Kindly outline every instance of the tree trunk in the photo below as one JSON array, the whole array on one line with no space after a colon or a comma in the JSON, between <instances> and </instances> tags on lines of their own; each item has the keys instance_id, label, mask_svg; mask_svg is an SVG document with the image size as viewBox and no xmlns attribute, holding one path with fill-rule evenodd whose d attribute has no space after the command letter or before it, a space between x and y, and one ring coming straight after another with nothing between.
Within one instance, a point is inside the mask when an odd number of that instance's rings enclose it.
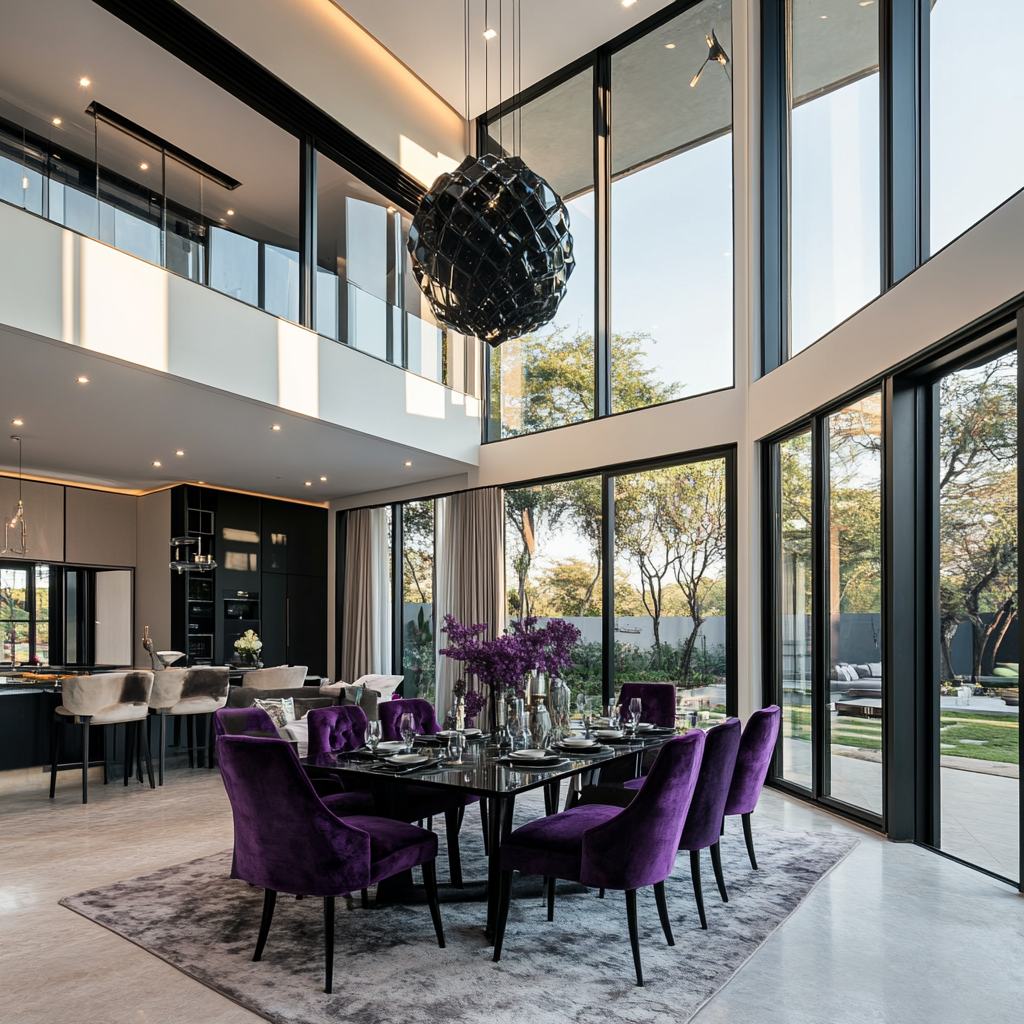
<instances>
[{"instance_id":1,"label":"tree trunk","mask_svg":"<svg viewBox=\"0 0 1024 1024\"><path fill-rule=\"evenodd\" d=\"M1014 607L1016 598L1013 594L1000 607L993 622L988 626L982 660L982 673L986 675L993 675L999 649L1004 638L1016 615Z\"/></svg>"},{"instance_id":2,"label":"tree trunk","mask_svg":"<svg viewBox=\"0 0 1024 1024\"><path fill-rule=\"evenodd\" d=\"M953 638L960 623L956 617L943 617L940 628L941 674L942 681L953 682L955 675L952 664L951 649Z\"/></svg>"},{"instance_id":3,"label":"tree trunk","mask_svg":"<svg viewBox=\"0 0 1024 1024\"><path fill-rule=\"evenodd\" d=\"M685 684L690 681L692 656L698 637L698 632L704 621L704 617L699 615L692 615L693 628L691 633L684 644L680 659L679 678L681 682Z\"/></svg>"}]
</instances>

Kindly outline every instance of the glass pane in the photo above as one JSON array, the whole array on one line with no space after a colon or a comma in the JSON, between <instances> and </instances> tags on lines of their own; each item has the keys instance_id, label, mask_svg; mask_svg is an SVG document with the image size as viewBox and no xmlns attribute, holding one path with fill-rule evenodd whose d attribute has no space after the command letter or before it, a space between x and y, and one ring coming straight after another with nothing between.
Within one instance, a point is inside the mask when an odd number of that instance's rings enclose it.
<instances>
[{"instance_id":1,"label":"glass pane","mask_svg":"<svg viewBox=\"0 0 1024 1024\"><path fill-rule=\"evenodd\" d=\"M264 246L265 276L265 292L263 308L277 316L297 322L299 318L299 252L268 244Z\"/></svg>"},{"instance_id":2,"label":"glass pane","mask_svg":"<svg viewBox=\"0 0 1024 1024\"><path fill-rule=\"evenodd\" d=\"M984 365L952 373L941 381L938 454L939 508L940 725L939 744L941 819L938 842L942 850L1014 880L1019 876L1018 734L1019 654L1017 639L1017 359L1013 352Z\"/></svg>"},{"instance_id":3,"label":"glass pane","mask_svg":"<svg viewBox=\"0 0 1024 1024\"><path fill-rule=\"evenodd\" d=\"M495 436L515 436L592 418L594 389L595 235L593 180L593 71L589 68L488 127L493 152L519 153L529 166L545 177L567 205L575 265L564 297L553 320L535 332L489 350L494 395Z\"/></svg>"},{"instance_id":4,"label":"glass pane","mask_svg":"<svg viewBox=\"0 0 1024 1024\"><path fill-rule=\"evenodd\" d=\"M613 87L611 233L612 408L618 412L733 386L732 46L731 5L727 0L705 0L611 57Z\"/></svg>"},{"instance_id":5,"label":"glass pane","mask_svg":"<svg viewBox=\"0 0 1024 1024\"><path fill-rule=\"evenodd\" d=\"M259 298L259 246L257 242L240 234L218 227L211 227L209 231L210 259L210 284L214 289L256 306Z\"/></svg>"},{"instance_id":6,"label":"glass pane","mask_svg":"<svg viewBox=\"0 0 1024 1024\"><path fill-rule=\"evenodd\" d=\"M616 477L615 482L615 685L630 681L671 681L689 697L707 700L712 710L725 710L726 512L725 463L722 458Z\"/></svg>"},{"instance_id":7,"label":"glass pane","mask_svg":"<svg viewBox=\"0 0 1024 1024\"><path fill-rule=\"evenodd\" d=\"M35 568L35 627L34 652L37 663L46 665L50 663L49 650L49 618L50 596L50 571L49 566L41 565Z\"/></svg>"},{"instance_id":8,"label":"glass pane","mask_svg":"<svg viewBox=\"0 0 1024 1024\"><path fill-rule=\"evenodd\" d=\"M317 265L316 329L321 334L402 366L405 349L401 308L407 296L416 312L420 312L419 288L407 281L408 259L404 246L411 220L379 194L322 154L317 154ZM439 381L440 367L422 366L410 358L409 368Z\"/></svg>"},{"instance_id":9,"label":"glass pane","mask_svg":"<svg viewBox=\"0 0 1024 1024\"><path fill-rule=\"evenodd\" d=\"M572 655L572 667L564 676L573 693L583 692L600 700L602 689L602 653L601 492L600 476L505 491L505 536L507 617L514 620L534 615L543 620L554 616L575 623L583 635Z\"/></svg>"},{"instance_id":10,"label":"glass pane","mask_svg":"<svg viewBox=\"0 0 1024 1024\"><path fill-rule=\"evenodd\" d=\"M161 264L161 227L163 212L163 153L97 118L96 123L96 155L100 178L100 240L153 263Z\"/></svg>"},{"instance_id":11,"label":"glass pane","mask_svg":"<svg viewBox=\"0 0 1024 1024\"><path fill-rule=\"evenodd\" d=\"M205 270L205 253L206 227L203 215L206 182L197 172L169 157L165 160L165 190L166 212L165 263L168 270L199 283L206 283Z\"/></svg>"},{"instance_id":12,"label":"glass pane","mask_svg":"<svg viewBox=\"0 0 1024 1024\"><path fill-rule=\"evenodd\" d=\"M408 697L420 697L434 702L435 696L435 626L433 616L433 587L435 556L434 501L427 500L406 503L403 507L403 625L404 675L403 694Z\"/></svg>"},{"instance_id":13,"label":"glass pane","mask_svg":"<svg viewBox=\"0 0 1024 1024\"><path fill-rule=\"evenodd\" d=\"M43 214L43 186L46 163L46 149L30 142L26 132L20 124L9 121L7 117L13 114L20 121L19 112L8 110L6 104L0 99L0 158L0 199L39 215Z\"/></svg>"},{"instance_id":14,"label":"glass pane","mask_svg":"<svg viewBox=\"0 0 1024 1024\"><path fill-rule=\"evenodd\" d=\"M30 609L27 604L27 585L28 573L25 569L0 569L0 619L27 620L30 616Z\"/></svg>"},{"instance_id":15,"label":"glass pane","mask_svg":"<svg viewBox=\"0 0 1024 1024\"><path fill-rule=\"evenodd\" d=\"M1019 116L1024 103L1024 65L1019 58L1024 42L1024 6L1016 0L932 0L929 26L930 42L929 117L930 159L928 192L930 207L930 252L933 254L1024 186L1024 124ZM984 53L984 61L965 64L965 54ZM997 152L978 142L984 139L998 139Z\"/></svg>"},{"instance_id":16,"label":"glass pane","mask_svg":"<svg viewBox=\"0 0 1024 1024\"><path fill-rule=\"evenodd\" d=\"M829 596L830 693L831 709L828 719L830 751L830 796L881 815L883 794L882 759L883 696L882 679L881 560L881 396L875 393L828 418L830 503Z\"/></svg>"},{"instance_id":17,"label":"glass pane","mask_svg":"<svg viewBox=\"0 0 1024 1024\"><path fill-rule=\"evenodd\" d=\"M783 755L782 778L810 789L812 783L811 764L812 608L812 542L811 435L809 431L781 442L778 446L781 474L780 554L781 598L780 602L782 655Z\"/></svg>"},{"instance_id":18,"label":"glass pane","mask_svg":"<svg viewBox=\"0 0 1024 1024\"><path fill-rule=\"evenodd\" d=\"M790 244L791 248L790 351L793 355L818 339L880 292L880 207L878 29L878 4L863 5L859 0L790 0L791 63L790 68Z\"/></svg>"}]
</instances>

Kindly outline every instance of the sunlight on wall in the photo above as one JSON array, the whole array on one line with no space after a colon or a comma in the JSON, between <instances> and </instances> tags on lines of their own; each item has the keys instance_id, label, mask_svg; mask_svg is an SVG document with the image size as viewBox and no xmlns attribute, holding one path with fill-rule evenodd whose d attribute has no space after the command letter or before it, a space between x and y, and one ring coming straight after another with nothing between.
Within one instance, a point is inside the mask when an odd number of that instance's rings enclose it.
<instances>
[{"instance_id":1,"label":"sunlight on wall","mask_svg":"<svg viewBox=\"0 0 1024 1024\"><path fill-rule=\"evenodd\" d=\"M442 173L452 170L459 165L459 161L440 152L433 154L403 134L399 136L399 162L402 169L428 186Z\"/></svg>"},{"instance_id":2,"label":"sunlight on wall","mask_svg":"<svg viewBox=\"0 0 1024 1024\"><path fill-rule=\"evenodd\" d=\"M319 417L319 342L317 334L285 321L278 320L278 406L314 417Z\"/></svg>"},{"instance_id":3,"label":"sunlight on wall","mask_svg":"<svg viewBox=\"0 0 1024 1024\"><path fill-rule=\"evenodd\" d=\"M162 371L168 371L168 294L167 273L163 270L98 242L82 238L80 242L80 344L86 348ZM68 283L66 279L63 284L64 302L68 301ZM65 248L63 271L67 275L69 265ZM67 307L63 321L67 324Z\"/></svg>"},{"instance_id":4,"label":"sunlight on wall","mask_svg":"<svg viewBox=\"0 0 1024 1024\"><path fill-rule=\"evenodd\" d=\"M406 412L411 415L440 419L445 419L445 389L442 385L418 376L406 373Z\"/></svg>"}]
</instances>

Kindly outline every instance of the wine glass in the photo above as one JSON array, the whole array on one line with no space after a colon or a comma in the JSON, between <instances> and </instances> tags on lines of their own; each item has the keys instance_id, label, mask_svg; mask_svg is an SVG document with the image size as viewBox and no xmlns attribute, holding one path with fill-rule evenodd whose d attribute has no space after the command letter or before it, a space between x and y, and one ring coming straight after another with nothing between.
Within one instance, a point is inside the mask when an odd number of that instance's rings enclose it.
<instances>
[{"instance_id":1,"label":"wine glass","mask_svg":"<svg viewBox=\"0 0 1024 1024\"><path fill-rule=\"evenodd\" d=\"M629 703L628 711L632 734L635 738L641 718L642 710L642 700L638 697L632 697Z\"/></svg>"},{"instance_id":2,"label":"wine glass","mask_svg":"<svg viewBox=\"0 0 1024 1024\"><path fill-rule=\"evenodd\" d=\"M465 738L464 734L456 730L452 730L449 735L448 740L448 748L449 756L452 764L458 765L462 765L462 750L465 742Z\"/></svg>"},{"instance_id":3,"label":"wine glass","mask_svg":"<svg viewBox=\"0 0 1024 1024\"><path fill-rule=\"evenodd\" d=\"M377 747L382 735L381 724L379 720L368 721L366 737L366 743L373 755L376 756Z\"/></svg>"},{"instance_id":4,"label":"wine glass","mask_svg":"<svg viewBox=\"0 0 1024 1024\"><path fill-rule=\"evenodd\" d=\"M400 733L405 744L405 753L410 754L413 749L414 738L416 734L414 723L414 717L412 713L405 712L401 715L400 724Z\"/></svg>"},{"instance_id":5,"label":"wine glass","mask_svg":"<svg viewBox=\"0 0 1024 1024\"><path fill-rule=\"evenodd\" d=\"M517 713L510 713L507 724L511 740L511 749L513 752L522 748L523 726L522 717Z\"/></svg>"}]
</instances>

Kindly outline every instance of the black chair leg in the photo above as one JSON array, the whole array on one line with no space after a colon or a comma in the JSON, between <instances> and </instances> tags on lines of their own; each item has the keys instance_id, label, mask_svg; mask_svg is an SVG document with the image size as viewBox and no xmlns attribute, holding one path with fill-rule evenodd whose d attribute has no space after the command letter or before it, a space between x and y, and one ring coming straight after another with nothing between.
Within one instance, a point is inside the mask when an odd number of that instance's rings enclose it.
<instances>
[{"instance_id":1,"label":"black chair leg","mask_svg":"<svg viewBox=\"0 0 1024 1024\"><path fill-rule=\"evenodd\" d=\"M205 716L206 766L208 770L214 768L214 741L213 714L208 712Z\"/></svg>"},{"instance_id":2,"label":"black chair leg","mask_svg":"<svg viewBox=\"0 0 1024 1024\"><path fill-rule=\"evenodd\" d=\"M133 749L132 748L132 723L125 723L123 780L124 787L129 785L130 769L132 762Z\"/></svg>"},{"instance_id":3,"label":"black chair leg","mask_svg":"<svg viewBox=\"0 0 1024 1024\"><path fill-rule=\"evenodd\" d=\"M103 761L103 782L105 786L109 783L109 757L111 746L111 737L115 734L116 726L102 726L104 760Z\"/></svg>"},{"instance_id":4,"label":"black chair leg","mask_svg":"<svg viewBox=\"0 0 1024 1024\"><path fill-rule=\"evenodd\" d=\"M335 932L335 897L324 897L325 960L325 993L330 994L333 990L333 979Z\"/></svg>"},{"instance_id":5,"label":"black chair leg","mask_svg":"<svg viewBox=\"0 0 1024 1024\"><path fill-rule=\"evenodd\" d=\"M364 888L361 891L361 906L363 910L369 909L369 903L368 890Z\"/></svg>"},{"instance_id":6,"label":"black chair leg","mask_svg":"<svg viewBox=\"0 0 1024 1024\"><path fill-rule=\"evenodd\" d=\"M753 844L751 826L751 816L749 812L741 815L742 824L744 837L749 859L753 869L758 870Z\"/></svg>"},{"instance_id":7,"label":"black chair leg","mask_svg":"<svg viewBox=\"0 0 1024 1024\"><path fill-rule=\"evenodd\" d=\"M63 722L59 721L59 717L55 713L51 734L51 771L49 797L53 799L55 795L55 789L59 751L60 731L63 726Z\"/></svg>"},{"instance_id":8,"label":"black chair leg","mask_svg":"<svg viewBox=\"0 0 1024 1024\"><path fill-rule=\"evenodd\" d=\"M265 947L273 916L277 895L275 890L265 889L263 910L257 944L253 957L253 961L260 961Z\"/></svg>"},{"instance_id":9,"label":"black chair leg","mask_svg":"<svg viewBox=\"0 0 1024 1024\"><path fill-rule=\"evenodd\" d=\"M186 718L186 726L188 750L188 760L190 769L195 767L195 750L196 740L195 717L189 714Z\"/></svg>"},{"instance_id":10,"label":"black chair leg","mask_svg":"<svg viewBox=\"0 0 1024 1024\"><path fill-rule=\"evenodd\" d=\"M424 885L439 947L445 949L445 942L441 918L436 878L435 862L432 860L422 865Z\"/></svg>"},{"instance_id":11,"label":"black chair leg","mask_svg":"<svg viewBox=\"0 0 1024 1024\"><path fill-rule=\"evenodd\" d=\"M493 962L499 962L500 960L510 904L513 872L503 869L501 876L501 881L496 924L495 928Z\"/></svg>"},{"instance_id":12,"label":"black chair leg","mask_svg":"<svg viewBox=\"0 0 1024 1024\"><path fill-rule=\"evenodd\" d=\"M155 789L155 783L148 736L148 720L144 720L137 723L141 742L141 754L146 766L149 784L151 789Z\"/></svg>"},{"instance_id":13,"label":"black chair leg","mask_svg":"<svg viewBox=\"0 0 1024 1024\"><path fill-rule=\"evenodd\" d=\"M488 857L490 853L489 846L489 832L487 802L485 797L479 801L480 814L483 834L484 856Z\"/></svg>"},{"instance_id":14,"label":"black chair leg","mask_svg":"<svg viewBox=\"0 0 1024 1024\"><path fill-rule=\"evenodd\" d=\"M463 883L459 842L459 821L460 817L458 808L453 808L445 811L446 831L450 872L450 881L453 886L459 889L463 888Z\"/></svg>"},{"instance_id":15,"label":"black chair leg","mask_svg":"<svg viewBox=\"0 0 1024 1024\"><path fill-rule=\"evenodd\" d=\"M167 716L164 714L160 714L159 742L158 773L159 784L162 788L164 784L165 766L166 744L166 722Z\"/></svg>"},{"instance_id":16,"label":"black chair leg","mask_svg":"<svg viewBox=\"0 0 1024 1024\"><path fill-rule=\"evenodd\" d=\"M691 877L697 906L702 929L707 930L707 925L702 893L700 874L700 850L691 850L690 857Z\"/></svg>"},{"instance_id":17,"label":"black chair leg","mask_svg":"<svg viewBox=\"0 0 1024 1024\"><path fill-rule=\"evenodd\" d=\"M88 776L90 756L89 745L90 724L87 720L82 724L83 734L83 738L82 742L83 752L82 779L82 800L83 804L87 804L88 800Z\"/></svg>"},{"instance_id":18,"label":"black chair leg","mask_svg":"<svg viewBox=\"0 0 1024 1024\"><path fill-rule=\"evenodd\" d=\"M606 888L602 887L599 889L598 898L600 899L604 899L605 897L605 889Z\"/></svg>"},{"instance_id":19,"label":"black chair leg","mask_svg":"<svg viewBox=\"0 0 1024 1024\"><path fill-rule=\"evenodd\" d=\"M637 982L637 986L644 987L639 946L637 911L636 889L626 890L627 917L630 940L633 956Z\"/></svg>"},{"instance_id":20,"label":"black chair leg","mask_svg":"<svg viewBox=\"0 0 1024 1024\"><path fill-rule=\"evenodd\" d=\"M653 885L660 919L668 946L674 946L674 939L671 928L666 899L665 886L664 880Z\"/></svg>"},{"instance_id":21,"label":"black chair leg","mask_svg":"<svg viewBox=\"0 0 1024 1024\"><path fill-rule=\"evenodd\" d=\"M719 891L723 902L728 903L729 901L722 870L720 847L720 842L715 842L710 848L711 859L714 872Z\"/></svg>"},{"instance_id":22,"label":"black chair leg","mask_svg":"<svg viewBox=\"0 0 1024 1024\"><path fill-rule=\"evenodd\" d=\"M552 923L554 916L555 892L555 884L556 880L554 876L550 876L547 880L547 920Z\"/></svg>"}]
</instances>

